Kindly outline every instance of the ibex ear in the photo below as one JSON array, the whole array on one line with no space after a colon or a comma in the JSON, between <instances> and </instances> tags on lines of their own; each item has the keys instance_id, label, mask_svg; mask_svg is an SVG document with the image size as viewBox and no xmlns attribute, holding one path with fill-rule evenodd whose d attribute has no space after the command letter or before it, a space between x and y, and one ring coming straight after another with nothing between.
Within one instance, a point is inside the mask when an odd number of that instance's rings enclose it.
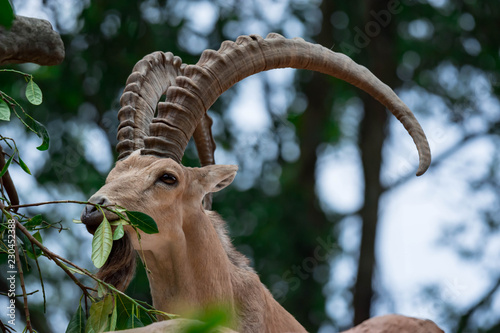
<instances>
[{"instance_id":1,"label":"ibex ear","mask_svg":"<svg viewBox=\"0 0 500 333\"><path fill-rule=\"evenodd\" d=\"M221 190L231 184L235 177L238 169L238 167L234 165L211 165L200 168L199 181L203 188L205 193L216 192Z\"/></svg>"}]
</instances>

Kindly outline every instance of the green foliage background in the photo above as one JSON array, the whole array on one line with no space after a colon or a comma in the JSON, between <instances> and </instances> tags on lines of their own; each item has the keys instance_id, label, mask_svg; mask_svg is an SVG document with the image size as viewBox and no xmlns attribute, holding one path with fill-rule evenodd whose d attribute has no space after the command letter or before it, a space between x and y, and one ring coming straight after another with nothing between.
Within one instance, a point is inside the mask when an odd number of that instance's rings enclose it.
<instances>
[{"instance_id":1,"label":"green foliage background","mask_svg":"<svg viewBox=\"0 0 500 333\"><path fill-rule=\"evenodd\" d=\"M439 113L464 136L454 147L438 156L435 168L475 138L485 137L498 144L499 119L484 111L468 83L478 74L488 80L486 93L498 103L499 44L498 22L500 3L493 1L453 0L431 1L237 1L79 1L71 2L71 12L56 1L44 0L43 9L61 33L67 51L63 64L54 67L14 66L34 74L44 94L44 102L32 111L36 119L46 125L51 136L51 146L48 153L30 158L36 183L21 187L22 203L49 198L85 200L104 183L105 176L111 167L110 151L115 155L118 99L133 65L145 55L156 50L170 51L182 58L184 63L195 63L204 48L217 49L223 40L234 39L240 34L278 32L290 37L297 35L350 55L373 71L392 87L421 96L414 110L421 118L436 115L429 98L437 97L444 106ZM227 111L240 92L238 86L224 94L210 110L216 122L215 134L220 158L240 164L239 182L215 197L214 207L227 221L237 247L252 260L262 280L293 315L311 332L323 327L345 328L346 320L327 316L326 297L330 292L330 263L339 255L351 256L355 262L359 253L346 252L337 242L342 219L351 215L364 221L362 244L367 244L368 262L359 262L360 267L376 267L374 249L368 238L375 235L380 197L407 180L406 176L384 184L378 172L370 176L371 166L382 165L382 150L387 138L388 121L383 110L362 112L353 134L349 133L340 121L353 99L372 111L369 99L362 93L342 82L307 72L293 72L294 82L276 84L268 74L259 75L265 107L272 124L258 135L241 137L232 127ZM363 208L348 214L326 208L317 195L316 180L318 156L346 141L356 144L363 166L365 183ZM43 265L48 298L47 320L42 313L42 303L33 303L34 319L41 332L54 331L54 318L67 322L78 306L78 290L47 262ZM444 324L454 332L478 331L494 332L500 328L500 320L492 317L488 304L499 287L500 271L491 271L494 288L480 296L479 301L466 308L442 301L438 309ZM62 234L47 230L43 239L65 252L70 259L89 264L90 257L89 238L83 229L71 226L72 231ZM356 33L375 20L372 11L376 13L396 2L401 10L391 17L391 23L364 43ZM310 274L293 270L318 247L318 238L332 240L329 261L320 262ZM491 162L486 175L470 182L472 192L488 187L497 192L494 202L498 204L498 163ZM498 205L491 205L483 210L484 238L493 237L499 231ZM14 136L23 152L31 148L34 137L23 133L20 125L1 124L0 133ZM134 297L149 300L148 284L144 272L140 270L128 291ZM391 303L390 295L370 272L368 282L375 290L366 292L370 300ZM21 100L21 81L2 75L0 90ZM67 216L67 208L51 207L41 211L49 221L63 220L65 227L75 216ZM354 280L339 292L352 315L355 309L352 292L362 293ZM452 232L444 230L443 241L459 254L467 256ZM200 29L195 20L207 7L215 19ZM475 136L468 131L470 121L485 118L486 127ZM106 146L90 151L94 137L90 133L105 134ZM288 271L294 277L300 276L298 289L283 283L283 274ZM447 82L440 75L444 67L456 73L457 83ZM185 157L185 165L196 165L196 151L190 145ZM430 303L436 302L438 291L431 286L424 298ZM25 5L14 0L14 7L19 12ZM269 11L283 10L285 15L270 15ZM34 276L29 279L35 289L39 288ZM300 149L300 158L296 159L292 149ZM478 247L473 254L479 257L482 252ZM499 161L497 147L493 161ZM27 210L34 215L41 210Z\"/></svg>"}]
</instances>

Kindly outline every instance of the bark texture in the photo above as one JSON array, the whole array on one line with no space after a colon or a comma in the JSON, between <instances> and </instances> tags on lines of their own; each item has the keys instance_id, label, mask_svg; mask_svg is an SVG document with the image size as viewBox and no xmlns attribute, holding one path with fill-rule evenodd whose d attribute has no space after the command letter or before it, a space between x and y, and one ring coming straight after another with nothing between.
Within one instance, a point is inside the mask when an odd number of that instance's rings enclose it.
<instances>
[{"instance_id":1,"label":"bark texture","mask_svg":"<svg viewBox=\"0 0 500 333\"><path fill-rule=\"evenodd\" d=\"M59 34L53 30L51 25L47 20L17 16L10 30L0 27L0 65L11 64L25 63L29 62L47 66L60 64L63 60L65 55L64 45Z\"/></svg>"}]
</instances>

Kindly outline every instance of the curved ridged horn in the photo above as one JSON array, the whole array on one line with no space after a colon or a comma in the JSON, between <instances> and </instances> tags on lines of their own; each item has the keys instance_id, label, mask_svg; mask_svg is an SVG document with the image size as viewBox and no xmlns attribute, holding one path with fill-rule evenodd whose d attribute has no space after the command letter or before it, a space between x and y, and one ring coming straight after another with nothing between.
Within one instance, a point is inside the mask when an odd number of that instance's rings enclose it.
<instances>
[{"instance_id":1,"label":"curved ridged horn","mask_svg":"<svg viewBox=\"0 0 500 333\"><path fill-rule=\"evenodd\" d=\"M193 134L193 136L196 146L201 166L211 165L215 164L214 154L216 146L211 130L212 125L213 121L205 111L204 116L200 120ZM206 210L211 210L212 204L212 193L207 193L204 198L203 205Z\"/></svg>"},{"instance_id":2,"label":"curved ridged horn","mask_svg":"<svg viewBox=\"0 0 500 333\"><path fill-rule=\"evenodd\" d=\"M117 145L117 150L119 154L118 160L127 157L133 150L144 148L143 139L149 132L149 124L153 118L155 109L161 96L170 86L175 85L175 78L181 74L185 66L180 58L170 53L155 52L146 56L135 65L127 81L124 91L120 100L121 106L118 116L120 123L117 136L119 141ZM215 143L211 133L212 120L206 113L197 127L193 136L196 143L200 161L202 166L215 163L214 158Z\"/></svg>"},{"instance_id":3,"label":"curved ridged horn","mask_svg":"<svg viewBox=\"0 0 500 333\"><path fill-rule=\"evenodd\" d=\"M215 164L214 153L216 146L211 130L212 124L213 122L206 112L201 118L193 134L201 166L210 165Z\"/></svg>"},{"instance_id":4,"label":"curved ridged horn","mask_svg":"<svg viewBox=\"0 0 500 333\"><path fill-rule=\"evenodd\" d=\"M382 82L363 66L357 64L344 54L336 53L320 45L309 43L300 38L288 39L273 33L265 39L255 35L241 36L234 42L224 41L218 51L208 50L204 51L197 65L186 66L183 75L176 78L176 86L168 89L166 102L159 105L157 117L153 119L149 129L150 137L144 137L145 147L141 153L169 157L180 162L185 148L199 121L207 110L223 92L239 81L253 74L271 69L288 67L318 71L336 77L352 84L367 92L389 109L404 126L416 144L420 160L417 175L423 174L431 162L430 149L423 130L411 111L397 96L392 89Z\"/></svg>"},{"instance_id":5,"label":"curved ridged horn","mask_svg":"<svg viewBox=\"0 0 500 333\"><path fill-rule=\"evenodd\" d=\"M157 104L161 97L167 90L170 86L175 85L175 77L182 75L182 71L185 66L180 58L170 53L155 52L146 56L136 64L127 80L125 89L120 99L121 108L118 113L119 124L117 136L118 141L117 150L119 154L118 160L125 158L135 150L144 148L143 138L149 134L149 126L154 116Z\"/></svg>"}]
</instances>

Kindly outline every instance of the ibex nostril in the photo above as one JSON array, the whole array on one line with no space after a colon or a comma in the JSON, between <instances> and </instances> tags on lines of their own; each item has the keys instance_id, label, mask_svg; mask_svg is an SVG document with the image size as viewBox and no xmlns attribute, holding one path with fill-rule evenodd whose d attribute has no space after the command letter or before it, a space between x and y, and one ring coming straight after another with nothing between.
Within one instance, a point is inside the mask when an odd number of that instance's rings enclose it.
<instances>
[{"instance_id":1,"label":"ibex nostril","mask_svg":"<svg viewBox=\"0 0 500 333\"><path fill-rule=\"evenodd\" d=\"M93 233L97 228L103 219L103 215L101 211L95 205L89 204L83 209L81 216L81 221L86 225L89 232ZM102 206L110 205L111 203L109 199L105 196L96 195L90 198L89 201L91 203Z\"/></svg>"}]
</instances>

